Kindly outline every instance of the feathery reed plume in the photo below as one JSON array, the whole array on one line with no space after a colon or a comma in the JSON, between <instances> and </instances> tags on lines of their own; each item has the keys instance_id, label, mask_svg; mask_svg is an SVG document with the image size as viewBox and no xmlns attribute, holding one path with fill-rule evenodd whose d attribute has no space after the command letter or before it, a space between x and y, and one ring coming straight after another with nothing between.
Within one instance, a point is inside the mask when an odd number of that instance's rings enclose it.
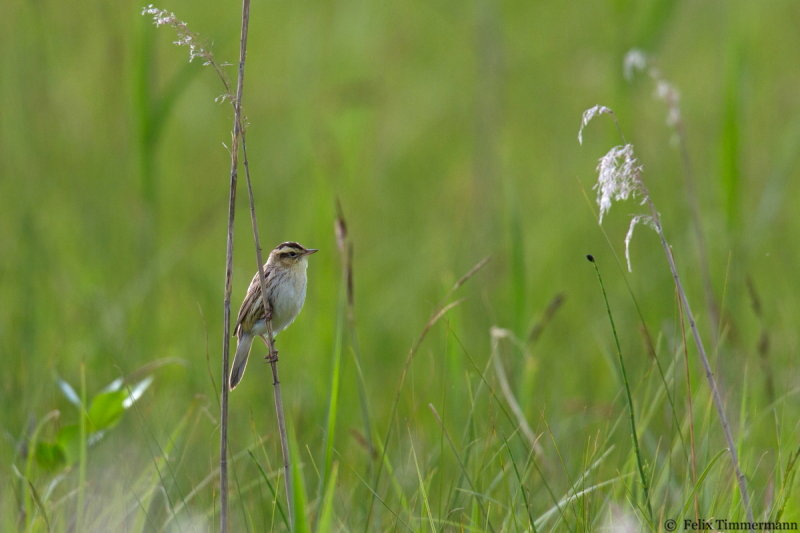
<instances>
[{"instance_id":1,"label":"feathery reed plume","mask_svg":"<svg viewBox=\"0 0 800 533\"><path fill-rule=\"evenodd\" d=\"M584 111L582 115L581 125L578 132L578 141L581 146L583 143L583 132L586 126L597 116L603 114L609 114L614 113L607 107L599 105L596 105Z\"/></svg>"},{"instance_id":2,"label":"feathery reed plume","mask_svg":"<svg viewBox=\"0 0 800 533\"><path fill-rule=\"evenodd\" d=\"M682 306L689 324L712 394L713 401L723 430L748 520L752 524L754 520L744 475L741 470L736 446L730 427L716 379L713 374L709 360L675 262L670 245L666 239L658 210L642 178L642 167L635 157L632 145L627 143L622 135L623 146L613 148L601 158L598 167L598 180L594 188L598 190L598 204L600 211L600 224L604 214L610 207L612 201L626 200L629 196L641 199L641 205L648 207L649 213L637 215L641 220L646 220L658 236L668 264ZM610 114L620 134L621 130L615 114L609 109ZM584 119L581 124L580 131L584 129L588 122ZM630 244L630 239L626 238L626 246Z\"/></svg>"},{"instance_id":3,"label":"feathery reed plume","mask_svg":"<svg viewBox=\"0 0 800 533\"><path fill-rule=\"evenodd\" d=\"M142 9L141 15L152 17L155 27L167 26L172 28L177 36L177 40L172 42L177 46L183 46L189 48L189 62L199 58L204 66L211 66L224 86L226 92L221 96L216 101L229 101L235 106L234 98L230 82L224 68L227 64L218 62L212 53L197 34L191 31L187 23L177 18L173 12L155 7L152 3Z\"/></svg>"}]
</instances>

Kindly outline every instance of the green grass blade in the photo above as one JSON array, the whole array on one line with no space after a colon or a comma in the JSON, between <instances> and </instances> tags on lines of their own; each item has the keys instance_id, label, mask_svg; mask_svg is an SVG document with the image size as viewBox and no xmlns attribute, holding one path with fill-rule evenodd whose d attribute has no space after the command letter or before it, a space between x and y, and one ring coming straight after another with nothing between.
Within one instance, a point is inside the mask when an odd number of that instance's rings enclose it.
<instances>
[{"instance_id":1,"label":"green grass blade","mask_svg":"<svg viewBox=\"0 0 800 533\"><path fill-rule=\"evenodd\" d=\"M719 147L720 153L720 185L722 189L725 211L729 225L733 226L737 225L739 216L742 174L741 163L742 152L741 141L741 116L744 105L741 92L743 86L742 79L744 59L744 44L740 35L733 35L728 42L727 70L725 80L723 104L722 129L720 133ZM742 33L738 29L734 28L733 33Z\"/></svg>"},{"instance_id":2,"label":"green grass blade","mask_svg":"<svg viewBox=\"0 0 800 533\"><path fill-rule=\"evenodd\" d=\"M327 487L323 499L322 506L319 513L319 521L316 529L316 533L329 533L333 531L334 505L334 498L338 474L338 463L334 463L329 476L326 481Z\"/></svg>"},{"instance_id":3,"label":"green grass blade","mask_svg":"<svg viewBox=\"0 0 800 533\"><path fill-rule=\"evenodd\" d=\"M563 508L567 505L601 488L611 485L616 482L631 476L633 474L624 474L591 486L578 492L566 496L558 502L558 504L553 506L537 518L535 522L537 528L541 528L554 516Z\"/></svg>"},{"instance_id":4,"label":"green grass blade","mask_svg":"<svg viewBox=\"0 0 800 533\"><path fill-rule=\"evenodd\" d=\"M287 529L290 530L290 526L289 521L281 504L273 484L271 483L267 474L263 467L252 452L248 449L248 453L251 459L256 465L262 478L267 485L270 492L273 498L273 502L277 507L279 513Z\"/></svg>"},{"instance_id":5,"label":"green grass blade","mask_svg":"<svg viewBox=\"0 0 800 533\"><path fill-rule=\"evenodd\" d=\"M328 404L328 410L325 441L323 470L320 482L320 494L327 490L327 480L330 474L333 458L336 424L338 411L340 384L340 373L343 338L343 312L341 304L340 306L337 321L336 334L331 373L330 392Z\"/></svg>"},{"instance_id":6,"label":"green grass blade","mask_svg":"<svg viewBox=\"0 0 800 533\"><path fill-rule=\"evenodd\" d=\"M512 452L509 446L507 439L503 437L504 445L507 451L512 464L525 507L526 513L533 533L537 533L537 529L535 523L531 510L530 503L528 499L526 488Z\"/></svg>"},{"instance_id":7,"label":"green grass blade","mask_svg":"<svg viewBox=\"0 0 800 533\"><path fill-rule=\"evenodd\" d=\"M636 460L648 513L648 517L651 527L655 525L650 495L648 478L645 472L643 461L636 428L634 406L629 383L617 331L601 274L596 261L592 256L587 256L594 268L600 285L614 339L617 352L618 360L624 384L629 411L630 428Z\"/></svg>"},{"instance_id":8,"label":"green grass blade","mask_svg":"<svg viewBox=\"0 0 800 533\"><path fill-rule=\"evenodd\" d=\"M698 477L697 481L693 486L691 492L686 496L679 516L688 516L689 508L693 500L694 495L698 492L702 484L711 471L714 465L718 462L721 457L727 453L727 450L723 449L718 452L714 455Z\"/></svg>"},{"instance_id":9,"label":"green grass blade","mask_svg":"<svg viewBox=\"0 0 800 533\"><path fill-rule=\"evenodd\" d=\"M85 363L81 361L80 372L80 389L81 401L79 421L79 429L80 439L79 443L78 486L76 517L76 527L77 531L83 531L83 523L87 468L87 448L88 444L87 423L87 418L88 414L86 408L87 402L86 379L86 370Z\"/></svg>"},{"instance_id":10,"label":"green grass blade","mask_svg":"<svg viewBox=\"0 0 800 533\"><path fill-rule=\"evenodd\" d=\"M425 486L425 482L419 464L410 428L408 428L409 440L414 464L418 479L418 484L425 512L428 518L428 522L432 533L436 533L436 529L434 523L427 491Z\"/></svg>"},{"instance_id":11,"label":"green grass blade","mask_svg":"<svg viewBox=\"0 0 800 533\"><path fill-rule=\"evenodd\" d=\"M301 456L298 451L296 439L293 430L290 435L290 447L291 453L290 458L293 481L293 497L294 507L293 511L294 515L293 525L294 525L293 533L311 533L307 517L308 513L308 506L304 479L299 465Z\"/></svg>"}]
</instances>

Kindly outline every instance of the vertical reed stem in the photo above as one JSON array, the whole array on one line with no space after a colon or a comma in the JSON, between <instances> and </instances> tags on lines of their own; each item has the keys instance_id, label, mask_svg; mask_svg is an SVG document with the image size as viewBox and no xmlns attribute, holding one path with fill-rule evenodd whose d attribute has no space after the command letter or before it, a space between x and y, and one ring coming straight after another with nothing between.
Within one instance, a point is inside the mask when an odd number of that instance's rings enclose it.
<instances>
[{"instance_id":1,"label":"vertical reed stem","mask_svg":"<svg viewBox=\"0 0 800 533\"><path fill-rule=\"evenodd\" d=\"M241 110L248 31L250 0L243 0L242 25L241 33L239 70L235 103L235 130L241 139L246 181L248 190L249 208L254 241L260 286L262 295L268 295L263 260L254 201L254 197L247 153L245 128L242 121ZM269 357L273 379L273 387L277 419L280 437L284 471L284 480L290 525L293 529L294 521L293 486L290 468L288 440L279 379L277 367L277 351L274 344L274 336L271 320L267 319L267 325L268 333L266 339L268 345ZM265 296L262 301L266 318L271 316L270 303Z\"/></svg>"},{"instance_id":2,"label":"vertical reed stem","mask_svg":"<svg viewBox=\"0 0 800 533\"><path fill-rule=\"evenodd\" d=\"M235 210L238 157L238 135L234 135L231 152L231 164L227 236L225 283L223 307L223 342L221 404L220 462L220 533L227 533L228 529L228 467L227 460L228 428L228 411L229 389L228 385L230 341L230 304L232 287L233 233Z\"/></svg>"},{"instance_id":3,"label":"vertical reed stem","mask_svg":"<svg viewBox=\"0 0 800 533\"><path fill-rule=\"evenodd\" d=\"M236 187L238 175L239 142L243 134L242 127L241 112L248 27L249 23L249 0L243 0L242 15L242 25L240 41L240 54L236 96L233 103L234 107L234 121L231 148L230 186L226 259L226 274L224 299L223 356L221 412L220 457L220 495L221 499L220 518L220 533L228 533L228 465L227 461L228 433L228 402L229 390L228 386L230 341L230 305L232 281L233 241L233 232L235 212Z\"/></svg>"}]
</instances>

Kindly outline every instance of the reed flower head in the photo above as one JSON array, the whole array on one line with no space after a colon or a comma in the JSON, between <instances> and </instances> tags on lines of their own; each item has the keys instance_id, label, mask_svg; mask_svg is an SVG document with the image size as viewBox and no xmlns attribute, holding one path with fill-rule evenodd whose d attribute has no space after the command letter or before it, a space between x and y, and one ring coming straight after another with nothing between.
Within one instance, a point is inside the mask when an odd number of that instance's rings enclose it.
<instances>
[{"instance_id":1,"label":"reed flower head","mask_svg":"<svg viewBox=\"0 0 800 533\"><path fill-rule=\"evenodd\" d=\"M176 17L174 13L166 10L155 7L153 4L150 4L143 8L141 14L144 16L151 16L156 27L165 26L171 27L176 31L177 39L173 44L180 46L186 46L189 50L189 60L190 62L197 58L202 59L205 65L213 64L213 55L206 49L197 35L189 29L187 24Z\"/></svg>"},{"instance_id":2,"label":"reed flower head","mask_svg":"<svg viewBox=\"0 0 800 533\"><path fill-rule=\"evenodd\" d=\"M597 191L597 201L599 209L599 222L602 223L603 217L610 209L613 201L620 201L638 197L642 191L641 180L642 167L634 154L633 145L626 144L619 146L615 146L600 159L597 166L598 178L593 188Z\"/></svg>"},{"instance_id":3,"label":"reed flower head","mask_svg":"<svg viewBox=\"0 0 800 533\"><path fill-rule=\"evenodd\" d=\"M597 181L593 187L597 194L597 203L599 210L599 223L602 224L603 218L615 201L622 201L632 198L641 198L642 205L648 200L648 192L642 180L643 167L635 155L633 145L629 143L612 147L604 156L599 159L597 166ZM625 241L625 253L629 271L631 270L630 253L630 245L636 224L646 224L658 231L657 223L652 216L639 214L632 217ZM583 113L578 139L582 143L582 132L586 125L596 116L602 114L610 114L616 123L613 111L605 106L594 106Z\"/></svg>"},{"instance_id":4,"label":"reed flower head","mask_svg":"<svg viewBox=\"0 0 800 533\"><path fill-rule=\"evenodd\" d=\"M654 97L658 100L663 101L667 108L667 113L666 124L673 129L681 123L680 101L680 93L673 84L666 80L660 70L655 66L651 62L644 52L638 49L631 49L625 56L623 63L623 70L625 79L631 82L636 72L644 72L654 82L655 86Z\"/></svg>"},{"instance_id":5,"label":"reed flower head","mask_svg":"<svg viewBox=\"0 0 800 533\"><path fill-rule=\"evenodd\" d=\"M623 63L623 70L625 79L631 81L634 75L638 71L645 71L648 63L646 54L642 51L638 49L631 49L626 54Z\"/></svg>"},{"instance_id":6,"label":"reed flower head","mask_svg":"<svg viewBox=\"0 0 800 533\"><path fill-rule=\"evenodd\" d=\"M588 124L597 116L604 114L609 114L613 115L613 111L608 107L600 105L596 105L583 112L581 124L578 134L578 141L581 146L583 142L583 131Z\"/></svg>"},{"instance_id":7,"label":"reed flower head","mask_svg":"<svg viewBox=\"0 0 800 533\"><path fill-rule=\"evenodd\" d=\"M658 232L658 229L655 221L651 215L634 215L631 220L628 231L625 238L625 254L628 271L632 273L632 266L630 256L630 244L632 240L634 231L636 225L641 223L646 225Z\"/></svg>"},{"instance_id":8,"label":"reed flower head","mask_svg":"<svg viewBox=\"0 0 800 533\"><path fill-rule=\"evenodd\" d=\"M669 127L674 128L681 122L680 102L680 94L676 87L662 77L655 77L656 84L655 97L664 102L667 108L667 114L666 123Z\"/></svg>"}]
</instances>

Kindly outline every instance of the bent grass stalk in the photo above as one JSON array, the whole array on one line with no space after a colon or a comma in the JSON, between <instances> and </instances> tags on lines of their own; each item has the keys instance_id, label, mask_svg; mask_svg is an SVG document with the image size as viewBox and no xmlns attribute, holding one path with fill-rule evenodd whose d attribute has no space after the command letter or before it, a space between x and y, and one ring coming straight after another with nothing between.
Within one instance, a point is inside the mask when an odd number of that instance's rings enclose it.
<instances>
[{"instance_id":1,"label":"bent grass stalk","mask_svg":"<svg viewBox=\"0 0 800 533\"><path fill-rule=\"evenodd\" d=\"M481 369L456 333L451 328L450 332L473 371L479 377L479 383L475 391L470 391L471 404L468 418L468 422L465 426L462 442L466 443L475 439L477 431L474 424L475 404L476 399L484 388L486 389L508 422L514 425L515 420L492 385L487 380L486 375L492 363L491 357ZM564 511L559 506L559 501L546 477L543 468L536 459L536 453L531 446L528 456L528 460L540 477L542 483L549 497L558 511L561 518L565 519ZM528 442L521 431L515 431L521 442L527 446ZM471 453L473 446L467 446L467 454Z\"/></svg>"},{"instance_id":2,"label":"bent grass stalk","mask_svg":"<svg viewBox=\"0 0 800 533\"><path fill-rule=\"evenodd\" d=\"M519 428L522 433L529 442L531 449L541 456L543 452L541 445L538 443L539 437L534 433L527 420L523 410L519 402L514 395L513 391L509 382L499 354L499 344L500 340L505 338L517 342L524 351L524 345L516 339L511 331L502 328L492 327L490 331L491 343L491 355L501 391L507 402L517 422Z\"/></svg>"},{"instance_id":3,"label":"bent grass stalk","mask_svg":"<svg viewBox=\"0 0 800 533\"><path fill-rule=\"evenodd\" d=\"M744 475L741 469L736 446L725 411L718 385L712 371L705 347L696 324L695 318L678 272L671 248L665 236L659 213L642 178L642 167L634 154L633 145L626 142L615 114L611 109L603 106L596 106L584 112L578 136L582 144L582 131L592 119L601 114L610 115L622 139L623 145L612 148L598 163L598 181L594 188L598 191L598 204L600 208L600 224L605 213L610 209L612 202L639 197L649 210L649 215L638 215L633 217L626 243L626 255L628 251L633 227L637 222L646 222L657 234L664 253L699 355L712 393L712 399L725 437L743 504L750 524L755 522Z\"/></svg>"}]
</instances>

